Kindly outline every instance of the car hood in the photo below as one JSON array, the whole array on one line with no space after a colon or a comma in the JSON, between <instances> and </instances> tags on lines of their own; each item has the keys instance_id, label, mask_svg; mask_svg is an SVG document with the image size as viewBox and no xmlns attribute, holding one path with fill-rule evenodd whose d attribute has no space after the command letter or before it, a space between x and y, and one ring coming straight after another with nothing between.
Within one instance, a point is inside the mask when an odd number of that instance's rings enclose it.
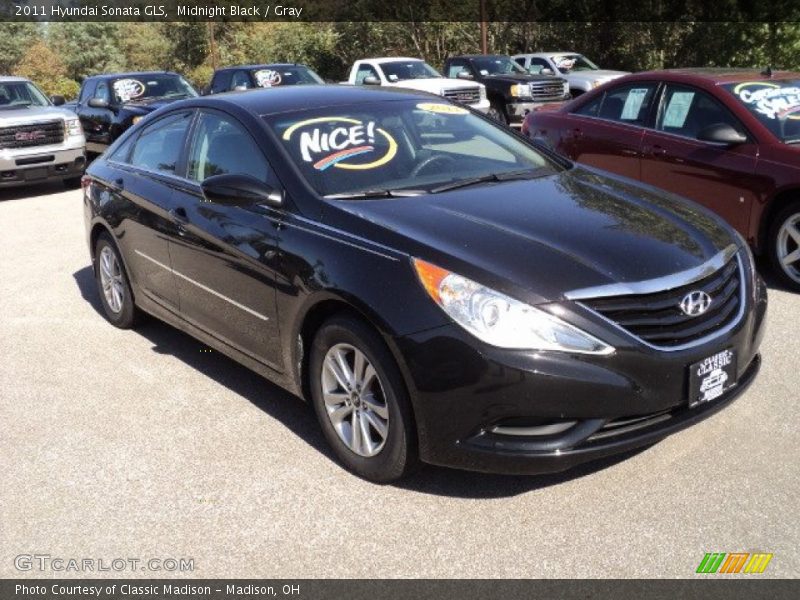
<instances>
[{"instance_id":1,"label":"car hood","mask_svg":"<svg viewBox=\"0 0 800 600\"><path fill-rule=\"evenodd\" d=\"M550 81L558 81L562 82L564 78L547 75L521 74L506 74L502 75L490 75L484 76L487 81L503 82L504 83L511 84L535 82Z\"/></svg>"},{"instance_id":2,"label":"car hood","mask_svg":"<svg viewBox=\"0 0 800 600\"><path fill-rule=\"evenodd\" d=\"M391 86L424 91L440 95L445 91L457 89L474 88L479 88L483 85L476 82L443 78L431 78L427 79L417 79L405 80L390 84Z\"/></svg>"},{"instance_id":3,"label":"car hood","mask_svg":"<svg viewBox=\"0 0 800 600\"><path fill-rule=\"evenodd\" d=\"M44 107L24 107L16 109L6 109L0 110L0 126L24 124L40 121L44 121L56 119L72 119L77 118L74 112L60 107L52 106Z\"/></svg>"},{"instance_id":4,"label":"car hood","mask_svg":"<svg viewBox=\"0 0 800 600\"><path fill-rule=\"evenodd\" d=\"M600 81L604 82L629 74L628 72L609 70L596 70L592 71L583 71L566 73L561 76L572 82L579 81L584 81L591 82Z\"/></svg>"},{"instance_id":5,"label":"car hood","mask_svg":"<svg viewBox=\"0 0 800 600\"><path fill-rule=\"evenodd\" d=\"M139 114L147 114L167 105L185 98L154 98L152 99L146 99L135 102L130 102L123 104L123 109L132 113Z\"/></svg>"},{"instance_id":6,"label":"car hood","mask_svg":"<svg viewBox=\"0 0 800 600\"><path fill-rule=\"evenodd\" d=\"M662 277L698 267L740 240L725 223L697 204L577 165L569 170L542 179L488 184L439 194L407 198L360 201L336 201L343 209L385 230L383 234L400 235L402 250L533 304L564 299L569 291L613 283L631 283Z\"/></svg>"}]
</instances>

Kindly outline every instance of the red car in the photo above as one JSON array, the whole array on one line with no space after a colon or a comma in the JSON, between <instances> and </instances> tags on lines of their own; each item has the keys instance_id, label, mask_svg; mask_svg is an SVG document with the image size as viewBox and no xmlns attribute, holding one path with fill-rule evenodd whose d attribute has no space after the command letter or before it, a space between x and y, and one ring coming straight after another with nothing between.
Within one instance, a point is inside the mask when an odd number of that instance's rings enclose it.
<instances>
[{"instance_id":1,"label":"red car","mask_svg":"<svg viewBox=\"0 0 800 600\"><path fill-rule=\"evenodd\" d=\"M571 159L631 178L689 198L720 214L747 239L757 253L767 253L778 276L790 288L800 292L800 73L723 69L682 69L639 73L619 78L564 105L545 108L529 114L524 121L522 132Z\"/></svg>"}]
</instances>

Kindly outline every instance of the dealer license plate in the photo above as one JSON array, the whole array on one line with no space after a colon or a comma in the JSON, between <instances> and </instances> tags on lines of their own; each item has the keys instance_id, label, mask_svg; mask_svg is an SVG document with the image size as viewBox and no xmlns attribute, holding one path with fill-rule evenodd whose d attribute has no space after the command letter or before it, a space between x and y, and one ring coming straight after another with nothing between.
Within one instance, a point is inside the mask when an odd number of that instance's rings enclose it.
<instances>
[{"instance_id":1,"label":"dealer license plate","mask_svg":"<svg viewBox=\"0 0 800 600\"><path fill-rule=\"evenodd\" d=\"M711 401L719 397L736 384L736 352L731 349L727 349L690 366L689 383L689 407L691 408L703 403Z\"/></svg>"}]
</instances>

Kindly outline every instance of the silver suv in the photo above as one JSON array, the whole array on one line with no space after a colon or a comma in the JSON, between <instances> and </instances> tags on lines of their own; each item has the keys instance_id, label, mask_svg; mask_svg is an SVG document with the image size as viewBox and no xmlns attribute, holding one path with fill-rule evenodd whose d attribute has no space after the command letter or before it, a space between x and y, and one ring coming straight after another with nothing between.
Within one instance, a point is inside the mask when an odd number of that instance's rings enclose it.
<instances>
[{"instance_id":1,"label":"silver suv","mask_svg":"<svg viewBox=\"0 0 800 600\"><path fill-rule=\"evenodd\" d=\"M70 186L78 185L86 165L84 136L78 117L71 111L59 106L64 103L63 97L54 96L51 100L29 80L19 77L0 77L0 188L60 179Z\"/></svg>"}]
</instances>

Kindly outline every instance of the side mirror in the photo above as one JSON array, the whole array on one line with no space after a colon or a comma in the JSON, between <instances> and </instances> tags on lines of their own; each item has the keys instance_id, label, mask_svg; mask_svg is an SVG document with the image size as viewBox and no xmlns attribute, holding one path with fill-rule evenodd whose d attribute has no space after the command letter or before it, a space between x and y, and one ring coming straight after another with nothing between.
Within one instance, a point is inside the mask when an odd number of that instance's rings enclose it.
<instances>
[{"instance_id":1,"label":"side mirror","mask_svg":"<svg viewBox=\"0 0 800 600\"><path fill-rule=\"evenodd\" d=\"M281 206L283 202L282 194L267 184L249 175L237 174L225 174L207 177L201 184L202 191L206 200L213 203L229 206L249 206L255 204L264 204L275 207Z\"/></svg>"},{"instance_id":2,"label":"side mirror","mask_svg":"<svg viewBox=\"0 0 800 600\"><path fill-rule=\"evenodd\" d=\"M539 74L546 75L555 75L555 73L553 69L546 67L544 67L539 70Z\"/></svg>"},{"instance_id":3,"label":"side mirror","mask_svg":"<svg viewBox=\"0 0 800 600\"><path fill-rule=\"evenodd\" d=\"M108 100L101 98L92 98L88 100L88 106L95 108L109 108L109 104Z\"/></svg>"},{"instance_id":4,"label":"side mirror","mask_svg":"<svg viewBox=\"0 0 800 600\"><path fill-rule=\"evenodd\" d=\"M371 75L366 77L362 80L362 84L367 85L381 85L381 83L378 77Z\"/></svg>"},{"instance_id":5,"label":"side mirror","mask_svg":"<svg viewBox=\"0 0 800 600\"><path fill-rule=\"evenodd\" d=\"M718 123L709 126L701 130L698 134L697 139L703 141L721 145L730 146L740 144L747 142L747 136L728 124Z\"/></svg>"},{"instance_id":6,"label":"side mirror","mask_svg":"<svg viewBox=\"0 0 800 600\"><path fill-rule=\"evenodd\" d=\"M65 100L64 96L60 95L54 95L50 97L52 104L56 106L60 106L65 104Z\"/></svg>"},{"instance_id":7,"label":"side mirror","mask_svg":"<svg viewBox=\"0 0 800 600\"><path fill-rule=\"evenodd\" d=\"M457 73L456 77L459 79L471 80L474 79L473 75L468 71L466 70L462 70Z\"/></svg>"}]
</instances>

